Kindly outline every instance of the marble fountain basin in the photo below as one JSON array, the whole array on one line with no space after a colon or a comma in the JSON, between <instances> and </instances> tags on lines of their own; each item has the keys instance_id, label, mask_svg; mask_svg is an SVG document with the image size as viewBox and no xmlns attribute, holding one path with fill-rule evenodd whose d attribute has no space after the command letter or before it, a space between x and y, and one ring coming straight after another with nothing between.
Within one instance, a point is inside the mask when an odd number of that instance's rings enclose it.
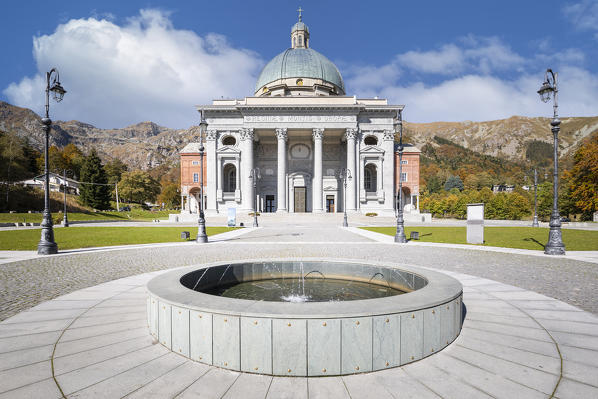
<instances>
[{"instance_id":1,"label":"marble fountain basin","mask_svg":"<svg viewBox=\"0 0 598 399\"><path fill-rule=\"evenodd\" d=\"M456 279L441 273L412 266L381 264L370 261L306 260L256 260L198 265L174 270L156 277L148 283L147 315L150 333L160 343L172 351L196 361L223 368L251 373L284 376L331 376L369 372L403 365L437 353L452 342L460 332L462 324L462 286ZM238 283L282 278L325 279L364 282L406 293L370 299L309 302L280 302L231 298L207 293L220 285L229 286Z\"/></svg>"}]
</instances>

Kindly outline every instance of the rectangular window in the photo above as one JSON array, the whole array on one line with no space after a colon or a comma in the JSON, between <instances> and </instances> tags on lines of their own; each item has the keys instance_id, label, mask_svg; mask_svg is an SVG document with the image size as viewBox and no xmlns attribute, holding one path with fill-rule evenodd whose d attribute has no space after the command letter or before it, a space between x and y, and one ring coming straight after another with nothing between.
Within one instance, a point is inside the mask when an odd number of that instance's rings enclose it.
<instances>
[{"instance_id":1,"label":"rectangular window","mask_svg":"<svg viewBox=\"0 0 598 399\"><path fill-rule=\"evenodd\" d=\"M199 182L199 175L198 173L194 173L193 176L193 182L195 183Z\"/></svg>"},{"instance_id":2,"label":"rectangular window","mask_svg":"<svg viewBox=\"0 0 598 399\"><path fill-rule=\"evenodd\" d=\"M407 174L408 173L404 172L402 173L401 174L401 181L403 182L407 182Z\"/></svg>"},{"instance_id":3,"label":"rectangular window","mask_svg":"<svg viewBox=\"0 0 598 399\"><path fill-rule=\"evenodd\" d=\"M197 166L195 165L199 165L199 161L192 161L192 165Z\"/></svg>"},{"instance_id":4,"label":"rectangular window","mask_svg":"<svg viewBox=\"0 0 598 399\"><path fill-rule=\"evenodd\" d=\"M404 165L408 164L408 161L407 160L403 160L402 159L401 164Z\"/></svg>"}]
</instances>

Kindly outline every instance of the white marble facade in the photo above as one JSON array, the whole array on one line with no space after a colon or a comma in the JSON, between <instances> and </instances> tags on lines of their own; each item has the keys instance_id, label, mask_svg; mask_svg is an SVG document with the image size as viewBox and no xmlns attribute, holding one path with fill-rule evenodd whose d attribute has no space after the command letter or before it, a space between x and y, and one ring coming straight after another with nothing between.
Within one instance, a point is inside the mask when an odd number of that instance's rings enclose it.
<instances>
[{"instance_id":1,"label":"white marble facade","mask_svg":"<svg viewBox=\"0 0 598 399\"><path fill-rule=\"evenodd\" d=\"M338 176L341 169L348 168L352 177L347 181L346 204L348 212L373 212L390 215L394 213L394 144L393 121L402 106L394 106L381 99L360 99L342 96L310 97L250 97L240 100L215 100L211 106L199 106L208 123L206 142L207 161L206 214L225 213L232 207L244 212L253 210L255 201L260 212L343 212L345 203L343 182ZM258 167L261 177L254 192L250 171Z\"/></svg>"}]
</instances>

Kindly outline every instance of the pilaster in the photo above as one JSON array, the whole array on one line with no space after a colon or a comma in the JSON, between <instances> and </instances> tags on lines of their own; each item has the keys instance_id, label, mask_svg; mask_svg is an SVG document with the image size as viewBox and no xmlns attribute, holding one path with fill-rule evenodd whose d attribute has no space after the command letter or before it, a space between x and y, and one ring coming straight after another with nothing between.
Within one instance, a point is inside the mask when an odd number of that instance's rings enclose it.
<instances>
[{"instance_id":1,"label":"pilaster","mask_svg":"<svg viewBox=\"0 0 598 399\"><path fill-rule=\"evenodd\" d=\"M379 195L379 202L382 202L383 197L383 209L388 212L393 212L395 207L395 195L396 195L394 174L395 170L394 135L394 131L390 130L385 130L383 134L382 147L384 151L384 154L381 177L382 181L381 189L383 190L382 199Z\"/></svg>"},{"instance_id":2,"label":"pilaster","mask_svg":"<svg viewBox=\"0 0 598 399\"><path fill-rule=\"evenodd\" d=\"M319 213L323 212L323 176L322 153L322 146L324 131L321 127L313 129L314 151L314 167L313 186L312 211L315 213Z\"/></svg>"},{"instance_id":3,"label":"pilaster","mask_svg":"<svg viewBox=\"0 0 598 399\"><path fill-rule=\"evenodd\" d=\"M358 133L356 128L348 128L346 131L347 155L347 168L350 172L352 178L347 180L347 197L346 201L347 211L356 211L356 184L358 173L356 169L356 138Z\"/></svg>"},{"instance_id":4,"label":"pilaster","mask_svg":"<svg viewBox=\"0 0 598 399\"><path fill-rule=\"evenodd\" d=\"M287 153L286 146L288 137L286 128L276 128L277 146L277 212L288 212L286 196L287 190L286 184L287 166Z\"/></svg>"},{"instance_id":5,"label":"pilaster","mask_svg":"<svg viewBox=\"0 0 598 399\"><path fill-rule=\"evenodd\" d=\"M241 183L243 187L241 195L242 209L249 211L253 211L254 196L252 180L250 178L251 171L254 167L253 143L254 133L253 128L243 128L240 135L241 145Z\"/></svg>"},{"instance_id":6,"label":"pilaster","mask_svg":"<svg viewBox=\"0 0 598 399\"><path fill-rule=\"evenodd\" d=\"M217 180L217 172L218 174L216 147L217 131L214 129L208 129L206 135L206 153L207 157L206 174L206 184L207 202L206 213L216 213L218 210L216 197L218 188L216 184Z\"/></svg>"}]
</instances>

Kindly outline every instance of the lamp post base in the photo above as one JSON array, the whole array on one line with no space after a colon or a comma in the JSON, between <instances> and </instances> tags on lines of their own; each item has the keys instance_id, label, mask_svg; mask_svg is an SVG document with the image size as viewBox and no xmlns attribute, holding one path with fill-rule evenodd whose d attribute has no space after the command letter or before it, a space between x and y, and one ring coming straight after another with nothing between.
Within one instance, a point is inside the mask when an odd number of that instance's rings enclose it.
<instances>
[{"instance_id":1,"label":"lamp post base","mask_svg":"<svg viewBox=\"0 0 598 399\"><path fill-rule=\"evenodd\" d=\"M206 232L205 225L205 221L203 217L203 215L201 215L199 219L198 226L198 235L196 241L198 243L206 243L208 242L208 238Z\"/></svg>"},{"instance_id":2,"label":"lamp post base","mask_svg":"<svg viewBox=\"0 0 598 399\"><path fill-rule=\"evenodd\" d=\"M38 254L43 255L49 255L58 253L58 246L54 240L54 236L53 225L49 211L45 210L44 212L43 219L41 225L41 238L38 244Z\"/></svg>"},{"instance_id":3,"label":"lamp post base","mask_svg":"<svg viewBox=\"0 0 598 399\"><path fill-rule=\"evenodd\" d=\"M406 243L408 242L405 235L404 226L402 222L397 225L397 229L394 240L396 244L397 243Z\"/></svg>"},{"instance_id":4,"label":"lamp post base","mask_svg":"<svg viewBox=\"0 0 598 399\"><path fill-rule=\"evenodd\" d=\"M548 243L546 244L544 253L548 255L565 255L565 246L562 240L562 235L561 228L560 217L558 218L551 218L549 236Z\"/></svg>"},{"instance_id":5,"label":"lamp post base","mask_svg":"<svg viewBox=\"0 0 598 399\"><path fill-rule=\"evenodd\" d=\"M539 224L537 216L534 216L532 224L532 227L539 227Z\"/></svg>"},{"instance_id":6,"label":"lamp post base","mask_svg":"<svg viewBox=\"0 0 598 399\"><path fill-rule=\"evenodd\" d=\"M348 227L348 223L347 214L345 211L343 219L343 227Z\"/></svg>"}]
</instances>

